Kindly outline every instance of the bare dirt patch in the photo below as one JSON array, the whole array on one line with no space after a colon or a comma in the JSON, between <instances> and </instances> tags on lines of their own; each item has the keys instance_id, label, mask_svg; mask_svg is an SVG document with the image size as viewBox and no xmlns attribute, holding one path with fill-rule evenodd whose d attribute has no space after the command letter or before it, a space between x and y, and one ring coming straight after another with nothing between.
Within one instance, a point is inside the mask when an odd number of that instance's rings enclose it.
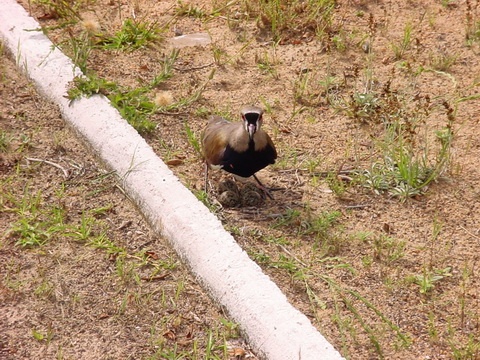
<instances>
[{"instance_id":1,"label":"bare dirt patch","mask_svg":"<svg viewBox=\"0 0 480 360\"><path fill-rule=\"evenodd\" d=\"M93 19L99 26L83 66L100 77L130 89L143 88L165 69L165 64L174 59L171 75L144 94L153 102L158 93L166 94L182 106L156 108L147 114L156 127L145 135L150 144L192 191L203 197L203 164L195 146L210 112L236 118L241 105L258 104L267 109L265 128L272 137L280 154L276 165L258 173L263 183L284 189L260 207L221 208L214 190L207 201L239 243L342 354L353 359L406 359L479 358L478 279L476 270L479 246L479 131L478 127L479 39L479 3L472 1L336 1L330 22L320 29L304 14L308 2L288 2L296 5L289 27L273 35L271 16L252 4L274 5L279 2L165 1L99 1L79 8L72 25L48 7L24 5L39 19L49 35L68 55L78 58L75 39L87 39L83 19ZM436 180L416 191L388 176L402 166L399 155L420 156L428 153L427 164L438 163L441 145L450 139L448 157ZM120 31L126 19L166 25L165 41L131 51L114 51L101 48L107 38ZM168 40L181 33L188 34L207 31L213 40L212 45L182 48L174 57ZM222 175L212 175L211 184L214 189ZM284 14L292 10L285 4L275 9ZM398 147L398 138L406 141ZM201 90L201 97L191 98Z\"/></svg>"}]
</instances>

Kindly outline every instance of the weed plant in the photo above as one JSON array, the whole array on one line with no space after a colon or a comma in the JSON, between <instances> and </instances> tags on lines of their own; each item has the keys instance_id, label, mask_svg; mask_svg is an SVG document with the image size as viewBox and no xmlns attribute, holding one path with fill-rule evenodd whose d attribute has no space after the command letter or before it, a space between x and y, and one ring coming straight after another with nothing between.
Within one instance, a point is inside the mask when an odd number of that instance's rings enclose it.
<instances>
[{"instance_id":1,"label":"weed plant","mask_svg":"<svg viewBox=\"0 0 480 360\"><path fill-rule=\"evenodd\" d=\"M162 40L162 36L161 35L164 30L160 27L158 23L154 21L153 22L131 19L126 19L123 24L122 29L112 36L104 39L99 43L103 48L108 50L131 51L153 44Z\"/></svg>"},{"instance_id":2,"label":"weed plant","mask_svg":"<svg viewBox=\"0 0 480 360\"><path fill-rule=\"evenodd\" d=\"M190 105L200 99L203 91L213 77L214 71L210 73L208 79L195 91L189 96L180 100L175 103L159 107L151 98L151 92L163 82L169 79L173 74L173 65L178 55L178 50L173 50L170 55L163 60L163 67L161 73L153 77L152 81L140 87L132 89L126 87L122 87L117 84L101 78L98 78L95 74L91 74L85 77L75 77L73 85L68 91L68 98L73 101L83 96L89 97L93 95L101 94L109 98L112 104L129 123L141 134L147 134L152 132L156 127L156 123L151 120L151 116L159 111L164 111L171 112ZM193 139L188 138L189 141Z\"/></svg>"},{"instance_id":3,"label":"weed plant","mask_svg":"<svg viewBox=\"0 0 480 360\"><path fill-rule=\"evenodd\" d=\"M49 257L53 257L58 261L55 251L51 251L52 242L65 242L72 241L84 246L96 249L114 263L113 284L121 287L121 293L125 293L123 300L118 304L115 316L129 317L131 312L149 307L154 298L155 291L149 291L144 282L163 277L178 267L178 260L160 258L144 249L134 253L108 237L105 223L97 218L110 209L109 205L82 211L80 219L75 216L67 215L68 210L62 206L66 194L63 187L55 191L53 195L47 196L39 191L35 192L26 186L22 195L10 191L9 186L10 182L16 183L12 177L7 181L0 183L0 214L8 212L12 217L13 221L7 233L2 236L2 241L11 241L23 251L33 249L42 255L42 264ZM186 285L184 280L176 278L176 289L169 290L161 289L164 295L161 307L168 310L158 316L161 320L152 333L153 338L157 331L156 341L152 339L150 354L143 358L160 359L197 359L201 358L218 359L229 359L227 340L239 337L238 324L222 318L215 327L205 329L205 335L197 334L190 344L182 345L182 350L178 349L177 342L166 340L167 331L177 326L174 321L178 317L176 308L185 296ZM32 292L40 301L45 300L50 304L58 300L55 296L58 292L57 285L46 271L42 270L34 280ZM22 269L14 269L15 263L12 257L12 263L7 265L5 269L8 274L3 279L5 285L11 290L18 287L25 293L30 286L22 275L22 281L17 283L15 274ZM49 325L43 326L39 325L31 328L31 337L41 343L47 345L55 338L55 332ZM78 299L77 295L72 295L72 299ZM97 179L93 179L93 183L97 185Z\"/></svg>"},{"instance_id":4,"label":"weed plant","mask_svg":"<svg viewBox=\"0 0 480 360\"><path fill-rule=\"evenodd\" d=\"M244 4L246 12L253 18L258 18L258 23L269 31L274 41L289 40L293 37L297 37L302 32L307 29L315 36L321 39L325 39L329 37L331 30L335 2L332 0L309 0L305 1L293 0L285 1L275 0L271 1L267 0L253 1L247 0Z\"/></svg>"},{"instance_id":5,"label":"weed plant","mask_svg":"<svg viewBox=\"0 0 480 360\"><path fill-rule=\"evenodd\" d=\"M472 46L471 45L476 42L480 42L480 20L476 17L474 9L478 5L473 5L471 0L466 0L466 24L465 37L468 45Z\"/></svg>"},{"instance_id":6,"label":"weed plant","mask_svg":"<svg viewBox=\"0 0 480 360\"><path fill-rule=\"evenodd\" d=\"M441 51L436 54L430 54L429 59L429 65L435 70L445 72L449 71L451 67L455 64L457 60L457 56L446 51Z\"/></svg>"},{"instance_id":7,"label":"weed plant","mask_svg":"<svg viewBox=\"0 0 480 360\"><path fill-rule=\"evenodd\" d=\"M433 103L428 96L410 96L392 91L389 83L380 91L370 91L366 93L355 92L343 108L345 113L361 122L373 125L380 124L381 128L381 135L374 141L375 147L382 156L372 162L369 168L358 173L357 182L377 193L384 192L404 200L410 197L423 194L430 184L438 180L448 168L451 156L451 150L454 138L454 129L455 119L454 110L447 101ZM430 128L429 119L434 116L439 116L442 112L446 123L440 128Z\"/></svg>"},{"instance_id":8,"label":"weed plant","mask_svg":"<svg viewBox=\"0 0 480 360\"><path fill-rule=\"evenodd\" d=\"M338 226L340 213L334 211L317 214L307 207L303 210L293 209L288 210L271 225L275 229L282 228L283 232L290 230L293 234L288 237L289 242L283 237L275 238L258 234L267 244L273 244L281 251L266 252L264 248L253 250L249 253L258 263L267 268L283 272L289 275L294 286L301 289L307 295L312 314L323 314L328 307L332 315L332 319L341 334L342 354L348 357L348 342L355 341L359 337L358 328L369 338L370 343L378 358L384 358L385 349L382 347L380 339L387 331L393 334L399 347L408 347L411 342L409 335L405 333L376 306L368 297L335 280L336 273L343 272L355 276L356 271L353 266L338 256L342 242L346 242ZM376 260L388 266L403 257L405 242L395 240L389 237L379 235L373 237L372 245L376 254ZM302 237L304 242L314 239L329 246L313 246L311 253L299 258L287 249L292 248L296 236ZM370 314L376 319L376 325L371 324ZM366 234L363 238L367 240L372 235ZM370 315L366 316L364 311L365 307Z\"/></svg>"},{"instance_id":9,"label":"weed plant","mask_svg":"<svg viewBox=\"0 0 480 360\"><path fill-rule=\"evenodd\" d=\"M9 149L12 138L8 133L4 131L0 131L0 152L6 153L8 149Z\"/></svg>"},{"instance_id":10,"label":"weed plant","mask_svg":"<svg viewBox=\"0 0 480 360\"><path fill-rule=\"evenodd\" d=\"M83 96L89 97L96 94L101 94L108 97L112 104L120 113L139 133L144 134L152 132L157 125L149 119L149 115L153 114L155 109L154 103L148 98L146 94L149 90L148 88L127 89L123 89L116 84L100 78L95 75L91 75L88 77L75 77L73 87L68 90L68 98L73 101Z\"/></svg>"},{"instance_id":11,"label":"weed plant","mask_svg":"<svg viewBox=\"0 0 480 360\"><path fill-rule=\"evenodd\" d=\"M79 10L87 5L89 1L77 1L73 2L62 0L28 0L29 6L31 6L31 4L35 4L39 6L44 9L44 11L52 17L61 19L66 20L71 23L73 21L77 21L81 19L79 12Z\"/></svg>"},{"instance_id":12,"label":"weed plant","mask_svg":"<svg viewBox=\"0 0 480 360\"><path fill-rule=\"evenodd\" d=\"M209 15L208 14L206 10L195 5L189 2L187 3L183 1L179 0L176 5L175 10L175 14L179 17L185 16L199 19L203 19L207 17Z\"/></svg>"},{"instance_id":13,"label":"weed plant","mask_svg":"<svg viewBox=\"0 0 480 360\"><path fill-rule=\"evenodd\" d=\"M397 43L392 43L391 46L392 49L396 60L401 60L404 56L407 51L410 48L412 40L412 35L413 27L411 23L407 23L404 28L403 35L399 42Z\"/></svg>"},{"instance_id":14,"label":"weed plant","mask_svg":"<svg viewBox=\"0 0 480 360\"><path fill-rule=\"evenodd\" d=\"M16 245L24 247L35 247L44 245L46 242L52 239L60 233L64 232L66 228L64 221L66 215L64 210L60 207L43 208L42 203L42 192L30 193L28 187L24 189L25 194L22 199L17 199L12 195L7 192L3 195L2 204L7 202L10 203L9 210L18 214L18 219L13 222L7 233L8 236L14 239Z\"/></svg>"}]
</instances>

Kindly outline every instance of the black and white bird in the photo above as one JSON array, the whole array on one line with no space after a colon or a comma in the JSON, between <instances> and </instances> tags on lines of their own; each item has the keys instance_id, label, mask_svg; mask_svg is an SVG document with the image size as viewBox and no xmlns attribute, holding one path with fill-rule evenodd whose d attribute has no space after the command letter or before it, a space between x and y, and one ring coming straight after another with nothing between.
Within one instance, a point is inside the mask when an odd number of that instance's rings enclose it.
<instances>
[{"instance_id":1,"label":"black and white bird","mask_svg":"<svg viewBox=\"0 0 480 360\"><path fill-rule=\"evenodd\" d=\"M263 120L263 109L256 106L244 106L241 111L242 122L230 122L219 116L212 116L209 121L203 133L202 139L203 153L207 167L206 174L206 179L208 175L208 167L215 168L220 168L237 176L245 178L253 176L260 186L271 199L273 197L254 174L269 165L274 164L277 157L277 151L269 135L261 128Z\"/></svg>"}]
</instances>

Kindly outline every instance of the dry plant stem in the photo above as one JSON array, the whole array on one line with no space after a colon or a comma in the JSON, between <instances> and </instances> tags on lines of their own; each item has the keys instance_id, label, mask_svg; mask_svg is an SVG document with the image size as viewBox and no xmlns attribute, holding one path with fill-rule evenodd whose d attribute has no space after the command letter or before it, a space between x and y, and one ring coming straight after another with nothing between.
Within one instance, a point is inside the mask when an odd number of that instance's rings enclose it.
<instances>
[{"instance_id":1,"label":"dry plant stem","mask_svg":"<svg viewBox=\"0 0 480 360\"><path fill-rule=\"evenodd\" d=\"M461 226L459 227L464 230L467 234L473 237L478 240L480 240L480 236L474 234L466 229L465 227Z\"/></svg>"},{"instance_id":2,"label":"dry plant stem","mask_svg":"<svg viewBox=\"0 0 480 360\"><path fill-rule=\"evenodd\" d=\"M151 277L141 277L140 279L144 281L151 281L164 280L171 275L168 273L163 273L163 274Z\"/></svg>"},{"instance_id":3,"label":"dry plant stem","mask_svg":"<svg viewBox=\"0 0 480 360\"><path fill-rule=\"evenodd\" d=\"M131 201L131 199L125 191L122 186L121 186L117 184L114 186L127 198Z\"/></svg>"},{"instance_id":4,"label":"dry plant stem","mask_svg":"<svg viewBox=\"0 0 480 360\"><path fill-rule=\"evenodd\" d=\"M28 161L35 162L39 162L47 164L55 167L59 169L63 172L65 179L67 179L69 178L69 174L67 170L60 165L56 163L46 160L42 159L34 158L27 157L26 160Z\"/></svg>"},{"instance_id":5,"label":"dry plant stem","mask_svg":"<svg viewBox=\"0 0 480 360\"><path fill-rule=\"evenodd\" d=\"M184 112L175 112L161 111L157 111L157 114L172 116L187 115L190 113ZM182 121L178 121L179 124Z\"/></svg>"},{"instance_id":6,"label":"dry plant stem","mask_svg":"<svg viewBox=\"0 0 480 360\"><path fill-rule=\"evenodd\" d=\"M365 208L371 206L371 204L358 204L356 205L348 205L344 206L344 208L349 209L354 209Z\"/></svg>"},{"instance_id":7,"label":"dry plant stem","mask_svg":"<svg viewBox=\"0 0 480 360\"><path fill-rule=\"evenodd\" d=\"M211 63L195 67L182 68L180 67L173 66L173 70L174 69L178 71L185 72L207 68L215 64L215 62L211 62Z\"/></svg>"},{"instance_id":8,"label":"dry plant stem","mask_svg":"<svg viewBox=\"0 0 480 360\"><path fill-rule=\"evenodd\" d=\"M332 171L327 171L311 173L311 176L323 177L327 177L328 176L332 173L334 172L338 175L341 175L346 176L351 174L355 174L363 172L363 170L357 169L345 169L347 170Z\"/></svg>"},{"instance_id":9,"label":"dry plant stem","mask_svg":"<svg viewBox=\"0 0 480 360\"><path fill-rule=\"evenodd\" d=\"M302 261L288 250L282 245L280 244L278 244L278 247L284 252L293 258L293 259L306 268L308 267L307 264Z\"/></svg>"}]
</instances>

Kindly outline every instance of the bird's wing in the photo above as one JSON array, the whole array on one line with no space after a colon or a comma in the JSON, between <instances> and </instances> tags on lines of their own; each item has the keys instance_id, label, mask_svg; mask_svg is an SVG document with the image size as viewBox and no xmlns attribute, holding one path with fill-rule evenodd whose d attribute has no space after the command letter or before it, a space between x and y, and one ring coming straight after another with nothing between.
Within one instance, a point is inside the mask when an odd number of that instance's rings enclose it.
<instances>
[{"instance_id":1,"label":"bird's wing","mask_svg":"<svg viewBox=\"0 0 480 360\"><path fill-rule=\"evenodd\" d=\"M205 160L212 165L219 165L223 157L226 147L227 149L228 141L227 136L228 132L225 132L225 127L232 123L218 116L212 116L205 130L202 138L202 142Z\"/></svg>"}]
</instances>

